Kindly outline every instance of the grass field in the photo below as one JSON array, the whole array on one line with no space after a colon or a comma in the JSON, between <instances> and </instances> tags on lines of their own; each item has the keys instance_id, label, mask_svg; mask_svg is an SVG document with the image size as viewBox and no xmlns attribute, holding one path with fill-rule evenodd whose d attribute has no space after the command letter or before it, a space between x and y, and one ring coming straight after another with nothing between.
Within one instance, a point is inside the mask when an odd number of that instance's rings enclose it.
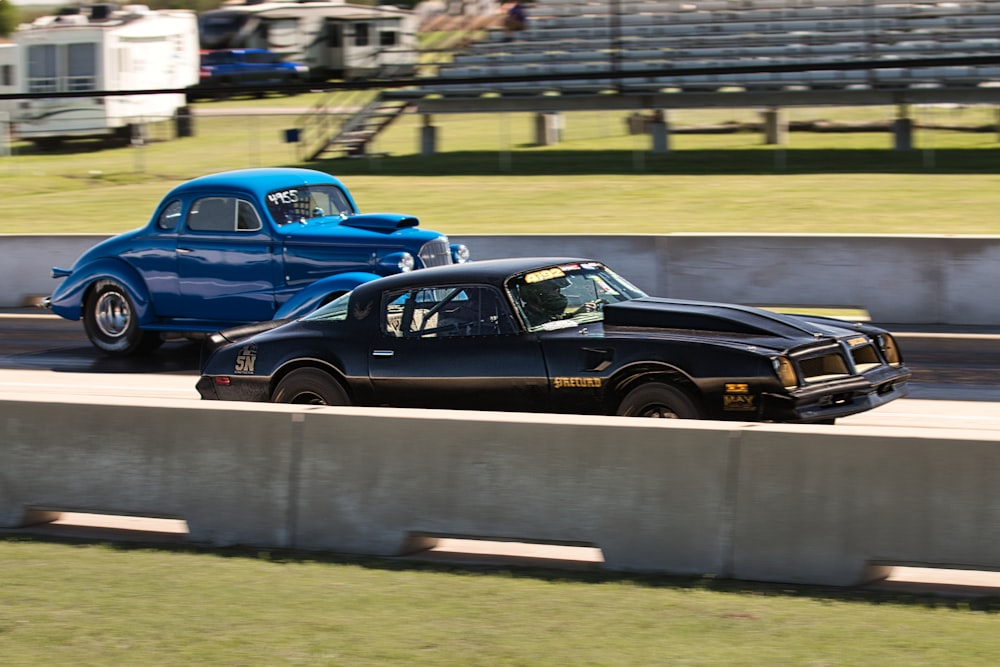
<instances>
[{"instance_id":1,"label":"grass field","mask_svg":"<svg viewBox=\"0 0 1000 667\"><path fill-rule=\"evenodd\" d=\"M1000 652L1000 599L960 600L697 579L504 569L463 569L285 553L115 546L0 537L0 665L47 665L497 665L800 666L804 667L994 665ZM792 134L784 150L762 145L758 134L675 135L670 154L650 155L647 137L627 135L622 117L588 112L569 115L563 143L549 148L531 147L530 118L522 115L438 117L442 154L427 158L417 155L418 117L403 118L375 147L393 157L328 161L314 166L343 177L364 209L416 213L425 226L449 233L559 232L564 233L781 232L795 233L1000 234L1000 146L995 132L919 131L915 151L894 152L888 134ZM153 128L153 140L144 146L41 154L19 143L0 162L0 233L116 232L142 225L169 186L198 175L230 168L298 164L295 147L281 142L282 129L294 126L299 98L199 105L231 115L199 115L195 138L164 142L170 128ZM926 109L919 120L977 125L995 120L991 109ZM671 114L678 126L753 118L753 112L714 111ZM798 118L885 119L893 110L795 110ZM290 110L287 115L251 115L261 104Z\"/></svg>"},{"instance_id":2,"label":"grass field","mask_svg":"<svg viewBox=\"0 0 1000 667\"><path fill-rule=\"evenodd\" d=\"M889 132L791 133L786 147L765 146L757 132L725 134L675 134L668 153L652 154L648 136L627 134L624 114L578 112L567 115L563 141L553 147L532 147L532 117L522 114L437 116L440 154L423 158L418 152L419 116L404 116L372 149L391 157L329 160L308 165L343 177L365 211L401 211L419 216L424 226L448 233L795 233L1000 234L1000 143L996 132L917 130L914 151L893 151ZM151 140L142 146L107 149L85 144L54 154L43 154L24 144L14 144L12 156L0 157L0 233L117 232L143 225L168 187L201 174L233 168L300 164L295 145L283 143L283 130L297 125L298 108L308 105L309 97L196 104L195 137L170 141L171 126L152 127ZM992 108L920 109L914 112L917 122L980 127L995 120ZM755 119L754 110L675 111L669 118L678 127ZM792 119L888 120L894 109L800 110L789 112ZM262 105L282 115L255 115Z\"/></svg>"},{"instance_id":3,"label":"grass field","mask_svg":"<svg viewBox=\"0 0 1000 667\"><path fill-rule=\"evenodd\" d=\"M7 539L0 539L0 652L4 666L165 665L284 665L568 666L601 665L769 667L994 665L1000 651L999 600L947 600L894 594L691 579L520 569L469 569L373 560L354 561L316 555L142 547Z\"/></svg>"}]
</instances>

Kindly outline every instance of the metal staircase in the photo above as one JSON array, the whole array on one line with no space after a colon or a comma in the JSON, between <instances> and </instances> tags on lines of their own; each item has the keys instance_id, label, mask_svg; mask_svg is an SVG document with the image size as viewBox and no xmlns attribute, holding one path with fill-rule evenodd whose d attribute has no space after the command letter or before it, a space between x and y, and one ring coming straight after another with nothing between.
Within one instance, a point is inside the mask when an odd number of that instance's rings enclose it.
<instances>
[{"instance_id":1,"label":"metal staircase","mask_svg":"<svg viewBox=\"0 0 1000 667\"><path fill-rule=\"evenodd\" d=\"M391 99L374 90L340 90L330 92L297 120L299 160L308 162L326 158L370 155L369 144L408 108L409 101L397 98ZM492 13L484 15L438 16L420 28L421 32L435 32L434 40L429 38L423 48L422 68L433 71L444 62L450 62L452 54L482 36L487 30L500 26L501 16Z\"/></svg>"},{"instance_id":2,"label":"metal staircase","mask_svg":"<svg viewBox=\"0 0 1000 667\"><path fill-rule=\"evenodd\" d=\"M408 105L408 101L384 99L381 93L369 91L338 91L327 96L300 118L298 124L301 133L299 138L300 158L307 162L332 157L351 157L368 155L368 148L373 139L403 113Z\"/></svg>"}]
</instances>

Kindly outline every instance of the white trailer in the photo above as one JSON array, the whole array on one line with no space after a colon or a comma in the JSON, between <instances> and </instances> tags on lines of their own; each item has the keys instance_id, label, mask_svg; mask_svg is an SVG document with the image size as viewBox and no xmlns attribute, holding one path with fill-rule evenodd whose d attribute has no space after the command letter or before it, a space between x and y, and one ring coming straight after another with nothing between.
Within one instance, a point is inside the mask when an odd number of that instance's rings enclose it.
<instances>
[{"instance_id":1,"label":"white trailer","mask_svg":"<svg viewBox=\"0 0 1000 667\"><path fill-rule=\"evenodd\" d=\"M12 137L12 112L14 108L14 100L3 97L16 95L19 90L16 79L15 73L20 69L19 65L18 48L11 42L0 42L0 156L10 155L10 145Z\"/></svg>"},{"instance_id":2,"label":"white trailer","mask_svg":"<svg viewBox=\"0 0 1000 667\"><path fill-rule=\"evenodd\" d=\"M312 78L325 79L333 78L356 79L375 77L410 76L418 63L417 15L412 11L391 6L373 6L352 4L337 0L319 0L307 2L226 3L218 10L204 12L199 20L202 49L243 48L265 48L278 54L285 60L307 64Z\"/></svg>"},{"instance_id":3,"label":"white trailer","mask_svg":"<svg viewBox=\"0 0 1000 667\"><path fill-rule=\"evenodd\" d=\"M21 26L12 36L17 51L14 76L18 93L28 95L9 107L17 136L43 146L56 144L64 138L115 134L129 136L134 126L174 118L186 103L185 89L199 81L199 51L196 14L182 10L154 11L143 5L127 5L119 9L115 5L97 4L69 13L42 17L30 24ZM178 90L182 92L127 95L97 95L101 92L141 91L146 90ZM75 94L62 97L35 97L41 94Z\"/></svg>"},{"instance_id":4,"label":"white trailer","mask_svg":"<svg viewBox=\"0 0 1000 667\"><path fill-rule=\"evenodd\" d=\"M0 42L0 95L14 95L20 90L15 77L15 74L19 69L18 49L13 42Z\"/></svg>"}]
</instances>

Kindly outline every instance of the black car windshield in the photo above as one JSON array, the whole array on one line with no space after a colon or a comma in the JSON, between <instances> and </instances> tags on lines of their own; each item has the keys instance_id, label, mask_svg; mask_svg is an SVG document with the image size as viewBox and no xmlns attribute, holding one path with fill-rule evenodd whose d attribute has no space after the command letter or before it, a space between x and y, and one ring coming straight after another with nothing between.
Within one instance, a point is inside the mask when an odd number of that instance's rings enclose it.
<instances>
[{"instance_id":1,"label":"black car windshield","mask_svg":"<svg viewBox=\"0 0 1000 667\"><path fill-rule=\"evenodd\" d=\"M320 184L322 185L300 186L272 191L265 197L268 210L274 221L280 225L292 223L304 223L310 220L327 216L341 216L352 215L356 212L344 191L332 184Z\"/></svg>"},{"instance_id":2,"label":"black car windshield","mask_svg":"<svg viewBox=\"0 0 1000 667\"><path fill-rule=\"evenodd\" d=\"M508 288L513 300L530 331L558 329L603 320L603 305L642 297L646 294L600 263L574 263L540 269L515 276L508 280Z\"/></svg>"}]
</instances>

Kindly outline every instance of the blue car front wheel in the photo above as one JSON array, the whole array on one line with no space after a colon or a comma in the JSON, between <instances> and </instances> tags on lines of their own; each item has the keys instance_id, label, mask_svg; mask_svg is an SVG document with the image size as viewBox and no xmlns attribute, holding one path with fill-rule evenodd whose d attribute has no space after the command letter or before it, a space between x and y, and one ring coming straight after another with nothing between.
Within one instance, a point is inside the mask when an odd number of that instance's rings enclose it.
<instances>
[{"instance_id":1,"label":"blue car front wheel","mask_svg":"<svg viewBox=\"0 0 1000 667\"><path fill-rule=\"evenodd\" d=\"M142 331L138 326L133 302L123 287L112 281L102 281L92 289L86 301L84 313L84 327L88 337L93 345L105 353L118 356L126 356L155 349L163 341L158 333Z\"/></svg>"}]
</instances>

